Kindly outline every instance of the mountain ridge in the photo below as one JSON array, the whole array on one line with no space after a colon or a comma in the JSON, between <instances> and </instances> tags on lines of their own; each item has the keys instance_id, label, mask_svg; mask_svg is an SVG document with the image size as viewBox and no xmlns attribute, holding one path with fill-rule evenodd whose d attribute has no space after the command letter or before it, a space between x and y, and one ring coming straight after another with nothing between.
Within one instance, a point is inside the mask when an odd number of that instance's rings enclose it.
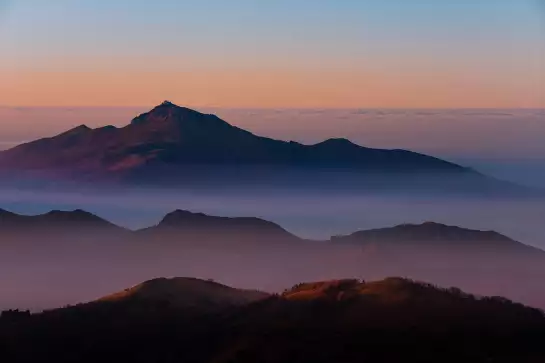
<instances>
[{"instance_id":1,"label":"mountain ridge","mask_svg":"<svg viewBox=\"0 0 545 363\"><path fill-rule=\"evenodd\" d=\"M509 244L518 243L512 239L493 230L479 230L444 224L431 221L427 221L419 224L406 223L393 226L380 228L357 231L347 235L338 235L331 238L332 242L371 242L377 239L392 242L398 242L402 237L404 242L432 242L438 240L444 240L452 242L461 241L467 239L478 240L484 242L495 242Z\"/></svg>"},{"instance_id":2,"label":"mountain ridge","mask_svg":"<svg viewBox=\"0 0 545 363\"><path fill-rule=\"evenodd\" d=\"M176 284L177 279L157 279L136 286L168 283L149 299L98 301L32 314L15 310L3 312L0 318L0 341L7 342L0 351L0 359L11 362L36 362L35 357L60 363L77 361L83 363L100 361L106 354L110 360L132 362L166 362L189 361L197 363L312 362L320 363L337 362L354 363L364 361L391 362L499 362L541 362L545 356L542 337L545 332L545 317L543 312L500 297L477 297L456 288L444 288L408 279L394 277L370 282L352 279L330 280L301 283L276 296L261 295L247 299L247 291L196 279L181 279L194 285L189 288Z\"/></svg>"},{"instance_id":3,"label":"mountain ridge","mask_svg":"<svg viewBox=\"0 0 545 363\"><path fill-rule=\"evenodd\" d=\"M103 227L109 227L113 230L118 229L133 233L146 232L155 230L202 232L238 233L247 231L257 235L261 232L274 234L279 237L285 237L302 241L309 241L288 231L278 224L258 217L226 217L180 209L167 213L155 224L148 227L133 229L126 229L94 214L81 209L67 210L52 210L44 213L31 215L20 214L0 208L0 228L21 228L21 231L26 231L36 225L41 226L51 223L56 227L65 227L70 228L74 226ZM426 221L418 224L406 223L385 227L370 229L360 230L344 235L334 235L325 240L334 244L375 242L373 241L393 242L406 241L437 242L441 240L448 242L458 242L464 239L485 242L498 242L509 246L518 245L541 251L540 249L524 244L493 230L485 230L473 229L430 221Z\"/></svg>"},{"instance_id":4,"label":"mountain ridge","mask_svg":"<svg viewBox=\"0 0 545 363\"><path fill-rule=\"evenodd\" d=\"M361 146L343 138L332 138L310 145L259 136L230 124L215 115L206 114L165 101L152 109L135 117L130 123L122 127L107 126L94 129L81 125L55 136L40 139L0 152L0 170L23 174L28 173L63 176L68 179L81 180L107 180L130 183L157 184L172 182L181 183L222 180L235 183L275 183L284 179L294 183L301 179L310 185L315 180L323 184L331 180L344 180L351 185L379 183L365 179L374 174L380 174L393 183L391 173L401 173L407 181L420 177L415 183L424 182L428 176L460 176L460 186L450 185L444 180L445 188L462 189L462 185L476 183L500 183L469 168L431 156L400 149L378 149ZM329 176L321 181L315 178L318 174ZM338 172L352 172L339 177Z\"/></svg>"},{"instance_id":5,"label":"mountain ridge","mask_svg":"<svg viewBox=\"0 0 545 363\"><path fill-rule=\"evenodd\" d=\"M142 229L148 232L153 230L161 232L176 231L181 232L213 234L237 234L241 236L248 234L256 237L269 238L273 238L300 239L298 237L289 232L279 225L267 220L255 217L229 217L217 216L177 209L174 211L166 214L157 225Z\"/></svg>"},{"instance_id":6,"label":"mountain ridge","mask_svg":"<svg viewBox=\"0 0 545 363\"><path fill-rule=\"evenodd\" d=\"M98 299L94 302L115 302L113 303L137 301L138 302L164 302L169 303L172 307L183 308L216 309L227 306L239 306L251 303L269 297L270 294L254 290L235 289L211 280L203 280L195 278L181 277L165 278L163 277L145 281L134 286Z\"/></svg>"},{"instance_id":7,"label":"mountain ridge","mask_svg":"<svg viewBox=\"0 0 545 363\"><path fill-rule=\"evenodd\" d=\"M88 229L108 231L112 232L126 230L92 213L79 209L69 211L63 210L53 210L41 214L29 215L18 214L0 208L0 232L2 229L14 232L18 231L25 232L32 232L36 230L45 230L49 229L58 231L83 228Z\"/></svg>"},{"instance_id":8,"label":"mountain ridge","mask_svg":"<svg viewBox=\"0 0 545 363\"><path fill-rule=\"evenodd\" d=\"M545 297L540 288L545 271L545 252L495 232L474 230L428 222L416 225L404 225L356 232L350 235L321 240L304 239L287 231L277 224L256 218L219 217L179 210L167 214L151 227L132 231L103 222L96 228L95 218L83 212L60 212L46 213L38 220L53 220L52 224L34 223L34 217L19 217L9 212L0 213L0 236L5 247L2 261L8 272L12 256L26 255L30 261L43 261L40 268L47 274L55 275L61 281L68 277L51 270L49 259L58 257L59 253L70 258L62 261L63 265L79 268L84 266L98 275L107 272L95 269L97 265L109 260L113 270L118 271L123 266L137 275L148 269L155 275L173 274L177 271L185 275L220 277L226 281L244 281L250 286L264 286L275 292L281 282L293 282L293 278L304 280L343 276L366 277L405 276L442 285L458 286L474 293L501 295L535 306L545 307ZM2 222L14 218L23 222L15 224ZM250 276L245 273L250 269L254 272ZM91 222L81 224L82 218ZM259 280L262 285L253 285Z\"/></svg>"}]
</instances>

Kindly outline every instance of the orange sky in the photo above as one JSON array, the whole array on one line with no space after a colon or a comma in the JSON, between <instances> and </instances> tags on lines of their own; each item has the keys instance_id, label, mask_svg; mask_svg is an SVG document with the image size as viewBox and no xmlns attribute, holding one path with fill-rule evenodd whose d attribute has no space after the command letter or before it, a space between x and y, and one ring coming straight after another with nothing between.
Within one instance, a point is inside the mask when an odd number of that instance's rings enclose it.
<instances>
[{"instance_id":1,"label":"orange sky","mask_svg":"<svg viewBox=\"0 0 545 363\"><path fill-rule=\"evenodd\" d=\"M153 105L165 99L187 106L250 107L297 107L346 108L355 107L444 108L545 108L545 78L541 73L533 77L514 74L510 77L497 78L494 73L477 75L459 70L417 70L378 71L306 70L293 70L254 71L248 70L173 72L155 72L131 70L126 71L98 70L86 72L39 71L7 72L0 73L0 101L3 105L18 106L120 106Z\"/></svg>"},{"instance_id":2,"label":"orange sky","mask_svg":"<svg viewBox=\"0 0 545 363\"><path fill-rule=\"evenodd\" d=\"M360 0L356 1L314 0L311 8L306 0L250 1L235 0L181 1L174 0L140 1L119 0L97 1L0 1L0 106L152 106L166 99L189 107L323 108L545 108L545 9L542 0L491 1L487 0L453 1Z\"/></svg>"}]
</instances>

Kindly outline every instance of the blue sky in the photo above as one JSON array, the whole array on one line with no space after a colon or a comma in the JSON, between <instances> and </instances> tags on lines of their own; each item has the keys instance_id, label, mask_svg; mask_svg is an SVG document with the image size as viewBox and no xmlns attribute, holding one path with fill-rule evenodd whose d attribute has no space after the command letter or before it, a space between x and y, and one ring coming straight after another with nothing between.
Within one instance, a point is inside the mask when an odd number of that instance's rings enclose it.
<instances>
[{"instance_id":1,"label":"blue sky","mask_svg":"<svg viewBox=\"0 0 545 363\"><path fill-rule=\"evenodd\" d=\"M340 0L278 0L274 1L252 0L212 0L186 1L162 0L158 1L126 0L97 1L93 0L21 0L17 1L5 1L1 40L9 46L6 50L41 56L64 54L138 55L143 51L161 51L176 55L184 54L184 46L197 53L212 54L229 50L245 54L261 51L265 54L289 50L303 56L314 53L327 57L339 58L371 52L399 53L414 51L440 56L439 52L453 53L457 51L507 55L511 46L525 52L545 43L543 18L541 0L427 0Z\"/></svg>"},{"instance_id":2,"label":"blue sky","mask_svg":"<svg viewBox=\"0 0 545 363\"><path fill-rule=\"evenodd\" d=\"M295 0L177 0L111 0L107 1L89 0L21 0L17 1L0 1L0 45L1 49L0 72L99 72L131 70L138 72L165 70L170 72L249 70L260 72L293 72L304 70L339 72L348 70L363 78L367 73L385 74L405 69L397 78L430 68L440 75L453 70L474 78L482 77L489 89L494 89L491 78L500 80L496 88L512 86L519 98L526 88L536 98L536 78L541 82L545 77L545 8L543 0ZM332 87L344 87L346 82L333 83L333 74L328 80ZM10 101L2 104L18 104L17 99L0 94ZM12 88L23 87L13 80Z\"/></svg>"}]
</instances>

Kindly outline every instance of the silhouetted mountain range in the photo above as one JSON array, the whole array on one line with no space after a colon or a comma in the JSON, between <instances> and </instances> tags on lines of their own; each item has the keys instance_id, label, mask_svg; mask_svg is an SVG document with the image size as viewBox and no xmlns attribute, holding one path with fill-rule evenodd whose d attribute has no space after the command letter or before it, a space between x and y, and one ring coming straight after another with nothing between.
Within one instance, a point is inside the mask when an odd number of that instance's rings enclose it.
<instances>
[{"instance_id":1,"label":"silhouetted mountain range","mask_svg":"<svg viewBox=\"0 0 545 363\"><path fill-rule=\"evenodd\" d=\"M228 217L214 216L182 210L176 210L165 215L157 225L133 231L123 228L93 214L79 209L71 211L53 210L44 214L32 215L23 215L0 209L0 233L25 234L33 233L62 232L71 233L102 232L116 234L120 232L135 233L139 238L180 239L188 238L197 240L212 237L220 240L249 238L256 242L260 240L282 242L310 242L287 231L276 223L254 217ZM538 249L521 243L494 231L474 230L432 222L427 222L420 224L406 224L385 228L358 231L348 235L332 236L330 240L334 245L353 244L362 246L375 245L394 247L419 246L429 248L447 247L452 248L486 248L497 251L543 253Z\"/></svg>"},{"instance_id":2,"label":"silhouetted mountain range","mask_svg":"<svg viewBox=\"0 0 545 363\"><path fill-rule=\"evenodd\" d=\"M222 276L230 281L246 281L249 287L263 286L273 291L281 286L300 280L312 280L345 276L382 278L388 276L403 276L447 286L458 286L474 293L486 295L500 295L535 306L545 307L545 295L540 287L545 276L545 252L519 242L493 231L479 231L429 222L416 225L405 224L388 228L360 231L344 236L335 236L328 240L316 241L300 238L274 223L262 219L249 217L219 217L179 210L167 214L157 225L134 231L126 230L87 212L77 210L70 212L55 211L37 216L23 216L4 211L0 215L0 233L1 243L0 266L6 274L13 273L12 261L23 258L35 269L43 267L45 275L57 276L55 270L51 270L52 263L66 266L54 280L68 279L63 271L70 269L86 271L85 278L96 275L120 276L120 282L131 276L157 276L181 273L215 278ZM26 280L27 272L18 265L16 267ZM109 286L108 280L104 280L105 286ZM64 256L59 264L59 256Z\"/></svg>"},{"instance_id":3,"label":"silhouetted mountain range","mask_svg":"<svg viewBox=\"0 0 545 363\"><path fill-rule=\"evenodd\" d=\"M505 250L512 252L516 250L530 253L543 251L520 243L495 231L485 231L468 229L455 226L451 226L433 222L426 222L421 224L404 224L388 228L375 229L360 231L344 236L335 236L330 239L334 242L343 243L355 243L363 246L376 243L378 244L394 246L412 245L416 244L425 247L437 247L444 246L450 248L479 248L484 249L488 248L496 251Z\"/></svg>"},{"instance_id":4,"label":"silhouetted mountain range","mask_svg":"<svg viewBox=\"0 0 545 363\"><path fill-rule=\"evenodd\" d=\"M226 217L212 216L201 213L194 213L189 211L177 210L167 214L156 226L143 229L137 232L148 236L153 235L166 235L182 237L202 238L213 237L224 239L231 237L236 237L239 239L252 239L256 242L261 240L292 241L300 239L275 223L258 218L252 217Z\"/></svg>"},{"instance_id":5,"label":"silhouetted mountain range","mask_svg":"<svg viewBox=\"0 0 545 363\"><path fill-rule=\"evenodd\" d=\"M331 139L312 145L276 140L255 135L247 131L231 125L214 115L205 114L166 102L132 120L129 125L120 128L109 126L93 129L82 125L56 136L29 142L0 153L0 168L8 178L15 179L23 176L85 181L114 181L134 184L171 185L260 185L341 187L386 189L397 188L428 188L450 190L484 190L513 186L484 176L468 168L433 157L405 150L387 150L362 147L344 139Z\"/></svg>"},{"instance_id":6,"label":"silhouetted mountain range","mask_svg":"<svg viewBox=\"0 0 545 363\"><path fill-rule=\"evenodd\" d=\"M72 211L67 211L53 210L44 214L34 215L22 215L0 209L0 233L10 232L19 233L29 233L53 231L58 232L81 232L85 231L100 232L117 232L124 231L124 228L117 226L112 223L93 214L79 209Z\"/></svg>"},{"instance_id":7,"label":"silhouetted mountain range","mask_svg":"<svg viewBox=\"0 0 545 363\"><path fill-rule=\"evenodd\" d=\"M184 278L152 280L98 301L32 315L16 311L3 311L0 321L0 360L13 363L47 361L59 363L78 361L83 363L107 360L122 362L186 362L203 363L306 362L323 363L340 362L353 363L365 361L382 362L452 363L457 362L542 362L545 358L545 346L541 343L545 330L545 318L542 312L498 297L475 297L456 288L445 289L401 278L389 278L381 281L367 282L352 279L334 280L299 284L279 295L272 296L262 293L235 289L208 281Z\"/></svg>"},{"instance_id":8,"label":"silhouetted mountain range","mask_svg":"<svg viewBox=\"0 0 545 363\"><path fill-rule=\"evenodd\" d=\"M415 244L431 248L443 246L454 247L490 247L497 250L520 249L529 252L536 252L541 250L525 245L495 231L474 230L432 222L425 222L420 224L403 224L391 227L358 231L348 235L331 236L330 241L336 244L357 244L363 246L367 244L400 245L410 246ZM157 225L133 231L141 236L168 235L172 238L189 236L202 238L209 234L220 238L239 237L250 237L256 239L264 238L280 241L300 242L307 241L287 231L278 224L255 217L227 217L215 216L178 209L165 215ZM112 232L129 231L91 213L78 209L70 211L53 210L44 214L32 215L23 215L0 209L0 232L18 232L22 233L56 231L78 232L87 230Z\"/></svg>"}]
</instances>

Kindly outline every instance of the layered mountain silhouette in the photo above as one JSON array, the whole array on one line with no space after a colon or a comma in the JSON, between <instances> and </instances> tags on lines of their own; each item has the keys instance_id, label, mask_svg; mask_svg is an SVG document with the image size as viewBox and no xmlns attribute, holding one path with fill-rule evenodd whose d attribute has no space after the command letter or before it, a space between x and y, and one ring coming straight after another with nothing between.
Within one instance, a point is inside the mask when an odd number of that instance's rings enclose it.
<instances>
[{"instance_id":1,"label":"layered mountain silhouette","mask_svg":"<svg viewBox=\"0 0 545 363\"><path fill-rule=\"evenodd\" d=\"M431 222L414 225L406 224L388 228L360 231L344 236L335 236L328 240L307 240L290 233L277 224L262 219L250 217L221 217L178 210L165 215L157 225L134 231L118 227L92 214L82 211L63 212L56 211L36 216L24 216L5 211L0 214L0 237L2 249L0 256L0 273L11 275L15 269L27 280L29 272L20 265L13 266L14 261L23 259L36 270L43 270L43 276L50 276L53 285L65 280L72 288L61 288L74 296L68 301L74 301L80 294L80 284L76 287L72 286L73 280L80 270L85 272L84 279L100 275L103 286L124 282L131 276L192 275L219 278L273 291L297 281L352 276L360 278L380 278L388 276L404 276L445 286L458 286L472 293L487 295L500 295L535 306L545 307L545 295L540 287L545 276L545 252L517 241L493 231L478 231ZM105 287L95 285L97 295Z\"/></svg>"},{"instance_id":2,"label":"layered mountain silhouette","mask_svg":"<svg viewBox=\"0 0 545 363\"><path fill-rule=\"evenodd\" d=\"M330 241L340 243L354 243L363 246L377 244L389 246L393 247L398 246L404 246L418 245L431 248L440 247L459 248L491 249L497 252L502 251L506 251L510 253L519 252L535 253L541 250L525 245L495 231L485 231L468 229L434 222L427 222L420 224L404 224L392 227L359 231L346 236L333 236Z\"/></svg>"},{"instance_id":3,"label":"layered mountain silhouette","mask_svg":"<svg viewBox=\"0 0 545 363\"><path fill-rule=\"evenodd\" d=\"M33 314L13 310L3 312L0 321L0 359L14 363L43 361L62 362L95 362L107 357L112 361L135 362L193 362L197 363L310 362L324 363L337 362L355 363L364 361L399 362L539 362L545 360L545 348L541 340L545 332L545 318L542 312L499 297L477 297L455 288L446 289L402 278L392 278L371 282L352 279L331 280L298 284L278 296L240 290L207 281L184 278L152 280L95 302Z\"/></svg>"},{"instance_id":4,"label":"layered mountain silhouette","mask_svg":"<svg viewBox=\"0 0 545 363\"><path fill-rule=\"evenodd\" d=\"M420 224L403 224L391 227L358 231L347 235L333 235L329 241L339 244L357 244L362 246L376 243L386 245L408 245L417 244L430 247L446 245L452 247L490 246L496 249L514 248L531 252L541 251L533 247L525 245L497 232L468 229L434 222L425 222ZM287 231L278 224L257 217L224 217L178 209L165 215L157 225L133 231L139 234L167 233L175 236L194 235L239 236L251 236L258 239L266 237L296 241L307 241ZM114 232L129 231L94 214L80 209L69 211L57 210L35 215L22 215L0 208L0 232L21 232L74 231L83 230Z\"/></svg>"},{"instance_id":5,"label":"layered mountain silhouette","mask_svg":"<svg viewBox=\"0 0 545 363\"><path fill-rule=\"evenodd\" d=\"M124 228L117 226L112 223L93 214L79 209L69 211L53 210L44 214L34 215L22 215L0 209L0 234L8 232L17 233L35 233L58 232L103 232L114 233L124 231Z\"/></svg>"},{"instance_id":6,"label":"layered mountain silhouette","mask_svg":"<svg viewBox=\"0 0 545 363\"><path fill-rule=\"evenodd\" d=\"M462 190L507 187L509 185L486 177L468 168L433 157L405 150L387 150L362 147L344 139L331 139L312 145L276 140L255 135L247 131L231 125L214 115L205 114L166 102L133 119L127 126L120 128L109 126L93 129L82 125L56 136L26 143L0 153L0 169L7 177L14 179L24 176L71 180L116 181L134 184L177 185L261 185L343 187L381 189L418 187L451 190Z\"/></svg>"},{"instance_id":7,"label":"layered mountain silhouette","mask_svg":"<svg viewBox=\"0 0 545 363\"><path fill-rule=\"evenodd\" d=\"M211 281L200 280L195 278L158 278L144 282L135 286L102 298L97 302L131 303L149 303L153 304L162 303L172 307L206 311L214 311L236 306L241 306L270 297L268 293L252 290L248 290L236 289Z\"/></svg>"},{"instance_id":8,"label":"layered mountain silhouette","mask_svg":"<svg viewBox=\"0 0 545 363\"><path fill-rule=\"evenodd\" d=\"M217 239L215 240L225 241L234 239L239 240L249 240L255 242L265 241L288 242L293 242L301 240L287 231L277 224L259 218L251 217L224 217L207 215L203 213L195 213L183 210L177 210L167 214L156 226L147 228L137 231L139 235L143 235L147 238L169 238L182 239L186 238L202 240Z\"/></svg>"}]
</instances>

